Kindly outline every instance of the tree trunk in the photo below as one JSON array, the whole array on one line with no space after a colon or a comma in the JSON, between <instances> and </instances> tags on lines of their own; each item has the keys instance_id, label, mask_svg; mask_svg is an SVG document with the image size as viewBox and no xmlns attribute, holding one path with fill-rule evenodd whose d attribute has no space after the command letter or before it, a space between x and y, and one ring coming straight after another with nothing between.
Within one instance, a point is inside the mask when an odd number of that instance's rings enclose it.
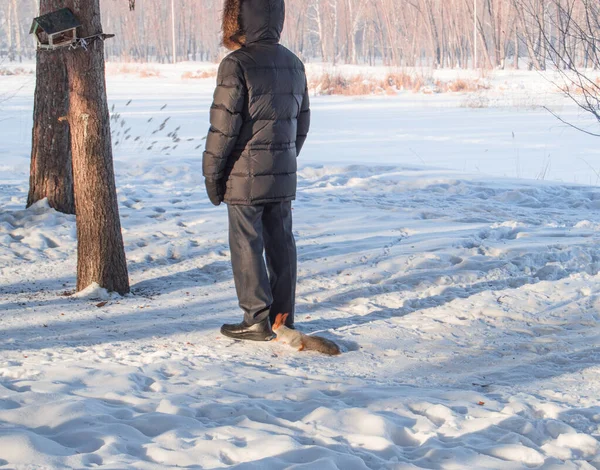
<instances>
[{"instance_id":1,"label":"tree trunk","mask_svg":"<svg viewBox=\"0 0 600 470\"><path fill-rule=\"evenodd\" d=\"M518 27L515 23L514 28L514 69L517 70L519 69L519 56L520 52L519 47L519 40Z\"/></svg>"},{"instance_id":2,"label":"tree trunk","mask_svg":"<svg viewBox=\"0 0 600 470\"><path fill-rule=\"evenodd\" d=\"M333 0L332 6L333 10L333 42L333 66L337 65L337 62L339 58L339 19L338 4L338 0Z\"/></svg>"},{"instance_id":3,"label":"tree trunk","mask_svg":"<svg viewBox=\"0 0 600 470\"><path fill-rule=\"evenodd\" d=\"M36 83L34 106L30 179L30 184L27 207L47 197L51 207L60 212L71 214L75 213L71 159L71 147L69 126L66 120L60 121L59 118L66 116L68 111L68 81L64 49L52 52L40 50L37 52ZM59 8L60 0L42 0L40 7L41 15Z\"/></svg>"},{"instance_id":4,"label":"tree trunk","mask_svg":"<svg viewBox=\"0 0 600 470\"><path fill-rule=\"evenodd\" d=\"M67 54L69 71L70 105L68 117L71 129L73 170L77 213L78 263L77 289L82 290L94 282L110 291L126 294L130 289L118 208L113 162L109 114L106 94L104 48L102 40L91 40L86 49L79 48ZM68 0L66 3L78 17L82 24L81 34L84 38L102 33L99 0Z\"/></svg>"},{"instance_id":5,"label":"tree trunk","mask_svg":"<svg viewBox=\"0 0 600 470\"><path fill-rule=\"evenodd\" d=\"M15 45L17 54L20 62L22 62L22 56L23 52L22 50L21 31L21 27L19 15L19 11L18 7L17 0L12 0L14 19Z\"/></svg>"},{"instance_id":6,"label":"tree trunk","mask_svg":"<svg viewBox=\"0 0 600 470\"><path fill-rule=\"evenodd\" d=\"M6 31L7 49L9 62L14 60L13 39L13 12L12 3L7 4L6 24L7 26Z\"/></svg>"}]
</instances>

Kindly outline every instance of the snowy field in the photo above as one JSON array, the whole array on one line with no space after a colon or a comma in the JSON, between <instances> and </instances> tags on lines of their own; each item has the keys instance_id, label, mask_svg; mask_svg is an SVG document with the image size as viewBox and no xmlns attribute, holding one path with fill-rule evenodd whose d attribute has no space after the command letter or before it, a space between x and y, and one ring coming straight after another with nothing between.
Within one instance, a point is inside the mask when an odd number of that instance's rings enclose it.
<instances>
[{"instance_id":1,"label":"snowy field","mask_svg":"<svg viewBox=\"0 0 600 470\"><path fill-rule=\"evenodd\" d=\"M304 332L321 334L339 342L345 353L336 358L292 351L279 344L241 344L219 336L220 324L240 319L228 257L226 210L209 205L201 176L201 157L214 79L181 80L182 70L163 68L160 77L139 78L136 74L111 73L108 98L114 110L115 165L133 295L123 298L93 295L74 297L76 260L75 219L50 210L43 202L26 211L34 77L0 77L0 126L0 469L88 468L125 469L203 468L352 470L357 469L600 469L600 161L599 140L567 128L535 105L545 104L581 126L593 125L536 74L497 75L485 95L401 93L394 97L313 97L313 130L301 159L299 196L294 211L299 253L298 325Z\"/></svg>"}]
</instances>

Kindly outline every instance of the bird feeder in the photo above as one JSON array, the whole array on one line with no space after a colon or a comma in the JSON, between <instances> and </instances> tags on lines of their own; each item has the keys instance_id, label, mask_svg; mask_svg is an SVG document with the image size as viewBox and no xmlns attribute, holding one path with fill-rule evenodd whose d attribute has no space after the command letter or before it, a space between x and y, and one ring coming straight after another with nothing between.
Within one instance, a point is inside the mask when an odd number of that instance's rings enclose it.
<instances>
[{"instance_id":1,"label":"bird feeder","mask_svg":"<svg viewBox=\"0 0 600 470\"><path fill-rule=\"evenodd\" d=\"M39 48L51 50L73 45L78 42L77 33L77 29L81 26L80 22L70 9L64 8L34 19L31 27L30 34L34 34Z\"/></svg>"}]
</instances>

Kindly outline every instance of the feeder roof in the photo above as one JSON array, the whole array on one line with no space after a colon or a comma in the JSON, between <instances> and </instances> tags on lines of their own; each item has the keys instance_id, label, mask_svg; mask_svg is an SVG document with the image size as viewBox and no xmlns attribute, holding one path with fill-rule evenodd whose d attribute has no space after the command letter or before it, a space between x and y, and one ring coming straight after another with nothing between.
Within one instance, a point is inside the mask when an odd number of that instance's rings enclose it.
<instances>
[{"instance_id":1,"label":"feeder roof","mask_svg":"<svg viewBox=\"0 0 600 470\"><path fill-rule=\"evenodd\" d=\"M34 19L30 32L30 34L34 33L36 29L37 25L49 35L57 34L69 30L74 29L81 26L81 23L69 8L64 8L53 12L52 12Z\"/></svg>"}]
</instances>

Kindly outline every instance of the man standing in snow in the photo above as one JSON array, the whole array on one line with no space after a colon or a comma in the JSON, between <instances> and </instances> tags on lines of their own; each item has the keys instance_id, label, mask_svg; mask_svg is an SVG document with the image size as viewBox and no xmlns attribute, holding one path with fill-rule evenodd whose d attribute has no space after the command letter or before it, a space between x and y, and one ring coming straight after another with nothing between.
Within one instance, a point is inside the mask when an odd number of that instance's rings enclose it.
<instances>
[{"instance_id":1,"label":"man standing in snow","mask_svg":"<svg viewBox=\"0 0 600 470\"><path fill-rule=\"evenodd\" d=\"M217 206L224 202L228 205L230 249L235 283L240 306L245 314L241 324L224 325L221 330L223 335L241 340L269 341L273 336L271 325L278 313L289 313L287 326L293 326L297 272L296 246L292 230L292 212L291 201L295 199L297 183L297 159L309 131L310 115L306 75L303 63L291 52L279 44L285 16L285 0L225 0L223 19L223 44L232 51L221 63L210 118L211 124L203 159L203 171L210 201Z\"/></svg>"}]
</instances>

